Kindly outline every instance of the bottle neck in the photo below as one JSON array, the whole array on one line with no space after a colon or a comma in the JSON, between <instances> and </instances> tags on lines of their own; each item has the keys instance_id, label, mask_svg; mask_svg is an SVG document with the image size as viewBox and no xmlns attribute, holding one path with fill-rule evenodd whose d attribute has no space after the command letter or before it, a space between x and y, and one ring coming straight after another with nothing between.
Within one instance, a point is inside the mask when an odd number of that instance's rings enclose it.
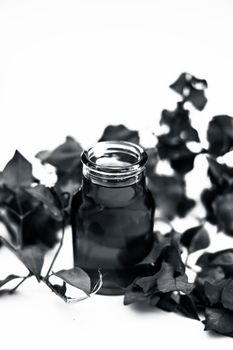
<instances>
[{"instance_id":1,"label":"bottle neck","mask_svg":"<svg viewBox=\"0 0 233 350\"><path fill-rule=\"evenodd\" d=\"M141 172L138 172L134 174L127 175L123 174L114 174L116 175L110 174L108 177L106 174L102 174L99 172L97 173L93 171L89 168L84 165L83 168L83 173L84 179L85 179L92 183L103 186L108 187L121 187L128 186L132 185L136 183L142 183L145 179L145 172L144 168Z\"/></svg>"},{"instance_id":2,"label":"bottle neck","mask_svg":"<svg viewBox=\"0 0 233 350\"><path fill-rule=\"evenodd\" d=\"M140 146L124 141L107 141L98 143L87 151L84 151L81 157L83 165L83 174L86 179L95 184L107 187L121 187L130 186L138 182L145 177L145 166L147 159L147 154Z\"/></svg>"},{"instance_id":3,"label":"bottle neck","mask_svg":"<svg viewBox=\"0 0 233 350\"><path fill-rule=\"evenodd\" d=\"M95 182L91 181L90 179L84 176L83 175L82 186L86 193L95 193L98 188L101 187L105 187L107 192L108 188L111 192L112 189L128 188L137 189L137 191L143 192L146 188L146 178L144 174L137 181L130 183L123 182L119 183L109 183L106 187L106 183L100 182L101 181Z\"/></svg>"}]
</instances>

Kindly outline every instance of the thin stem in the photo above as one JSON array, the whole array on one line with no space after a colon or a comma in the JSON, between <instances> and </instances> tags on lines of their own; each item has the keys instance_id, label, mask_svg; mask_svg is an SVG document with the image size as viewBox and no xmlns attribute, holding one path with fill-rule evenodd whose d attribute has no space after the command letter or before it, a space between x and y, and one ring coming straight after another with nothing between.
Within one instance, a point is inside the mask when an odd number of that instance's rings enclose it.
<instances>
[{"instance_id":1,"label":"thin stem","mask_svg":"<svg viewBox=\"0 0 233 350\"><path fill-rule=\"evenodd\" d=\"M22 208L21 204L17 195L16 194L16 199L19 211L19 221L18 238L18 245L21 250L23 247L23 221L24 217Z\"/></svg>"},{"instance_id":2,"label":"thin stem","mask_svg":"<svg viewBox=\"0 0 233 350\"><path fill-rule=\"evenodd\" d=\"M46 275L44 279L47 280L54 264L56 260L63 245L65 230L65 221L63 218L62 227L62 236L56 252L51 263Z\"/></svg>"}]
</instances>

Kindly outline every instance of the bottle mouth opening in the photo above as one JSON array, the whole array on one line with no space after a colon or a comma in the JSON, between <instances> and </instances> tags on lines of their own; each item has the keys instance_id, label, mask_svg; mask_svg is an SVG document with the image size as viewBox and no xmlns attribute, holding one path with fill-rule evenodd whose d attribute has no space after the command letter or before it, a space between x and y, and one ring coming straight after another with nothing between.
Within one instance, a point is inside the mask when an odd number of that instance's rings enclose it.
<instances>
[{"instance_id":1,"label":"bottle mouth opening","mask_svg":"<svg viewBox=\"0 0 233 350\"><path fill-rule=\"evenodd\" d=\"M147 159L147 155L143 148L135 144L129 142L123 141L104 141L98 143L93 147L82 153L81 158L83 165L83 172L86 177L94 178L98 178L102 180L122 181L132 177L139 176L144 170Z\"/></svg>"}]
</instances>

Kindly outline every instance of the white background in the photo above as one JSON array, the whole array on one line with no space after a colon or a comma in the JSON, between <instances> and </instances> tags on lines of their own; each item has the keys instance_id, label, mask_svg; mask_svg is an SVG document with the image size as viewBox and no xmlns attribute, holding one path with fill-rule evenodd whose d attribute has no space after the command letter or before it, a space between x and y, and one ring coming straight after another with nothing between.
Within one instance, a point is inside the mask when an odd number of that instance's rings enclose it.
<instances>
[{"instance_id":1,"label":"white background","mask_svg":"<svg viewBox=\"0 0 233 350\"><path fill-rule=\"evenodd\" d=\"M233 114L232 82L233 78L233 4L231 0L206 0L184 1L178 0L98 1L42 0L38 1L20 0L0 0L0 116L1 120L0 135L0 167L2 168L17 147L30 161L38 150L53 148L63 141L66 135L74 136L86 147L98 140L105 125L123 123L131 128L140 129L146 135L157 130L160 113L163 108L174 108L178 96L167 87L182 73L186 71L208 81L209 87L207 94L209 101L203 113L193 111L193 124L198 128L204 143L206 125L212 116L218 114ZM122 297L107 297L97 296L77 305L65 305L42 286L38 286L33 280L15 297L6 297L0 300L0 313L1 346L5 349L41 349L51 347L58 349L66 348L75 349L146 349L167 348L191 349L206 347L230 349L232 339L208 335L202 331L203 324L157 310L139 312L136 308L122 307ZM195 174L189 177L196 180L196 187L192 185L193 195L197 197L199 189L197 178L207 182L197 161ZM212 250L232 245L232 240L220 234L213 243ZM6 265L15 266L3 249L1 255L1 273L6 270ZM60 265L69 264L70 245L68 239L66 255Z\"/></svg>"}]
</instances>

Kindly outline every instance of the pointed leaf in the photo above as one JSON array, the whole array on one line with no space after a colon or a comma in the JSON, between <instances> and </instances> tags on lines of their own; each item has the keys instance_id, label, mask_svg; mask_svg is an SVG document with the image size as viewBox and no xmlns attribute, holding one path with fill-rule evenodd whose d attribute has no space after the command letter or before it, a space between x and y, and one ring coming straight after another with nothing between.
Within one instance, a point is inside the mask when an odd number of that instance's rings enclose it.
<instances>
[{"instance_id":1,"label":"pointed leaf","mask_svg":"<svg viewBox=\"0 0 233 350\"><path fill-rule=\"evenodd\" d=\"M210 243L210 241L208 233L202 225L198 226L196 226L189 229L184 232L181 237L181 243L188 249L189 253L191 253L208 247Z\"/></svg>"},{"instance_id":2,"label":"pointed leaf","mask_svg":"<svg viewBox=\"0 0 233 350\"><path fill-rule=\"evenodd\" d=\"M189 110L185 109L183 103L179 102L177 104L177 108L173 111L163 110L162 113L160 123L161 125L165 124L165 125L169 126L171 134L174 136L178 137L185 141L189 141L200 142L200 141L197 130L195 129L191 126L191 122L189 116Z\"/></svg>"},{"instance_id":3,"label":"pointed leaf","mask_svg":"<svg viewBox=\"0 0 233 350\"><path fill-rule=\"evenodd\" d=\"M137 286L141 287L141 288L144 293L148 293L149 291L154 289L156 285L158 276L157 273L151 276L142 277L138 279L137 280L135 283Z\"/></svg>"},{"instance_id":4,"label":"pointed leaf","mask_svg":"<svg viewBox=\"0 0 233 350\"><path fill-rule=\"evenodd\" d=\"M67 136L66 141L52 151L43 151L39 152L36 156L38 158L43 162L41 163L48 163L52 165L57 168L59 172L66 172L70 170L70 169L80 165L80 158L82 151L82 149L79 143L73 138L69 136Z\"/></svg>"},{"instance_id":5,"label":"pointed leaf","mask_svg":"<svg viewBox=\"0 0 233 350\"><path fill-rule=\"evenodd\" d=\"M67 283L83 291L88 295L90 294L91 290L91 281L89 275L82 269L78 267L74 267L74 268L66 270L61 270L53 274L56 276L60 278Z\"/></svg>"},{"instance_id":6,"label":"pointed leaf","mask_svg":"<svg viewBox=\"0 0 233 350\"><path fill-rule=\"evenodd\" d=\"M186 275L182 275L177 277L173 277L173 271L172 267L168 264L167 263L163 263L161 269L158 274L157 285L159 291L165 293L173 291L181 291L181 292L189 294L192 290L193 288L193 284L188 282L188 278Z\"/></svg>"},{"instance_id":7,"label":"pointed leaf","mask_svg":"<svg viewBox=\"0 0 233 350\"><path fill-rule=\"evenodd\" d=\"M10 187L17 187L15 188L22 187L28 187L34 182L34 178L32 174L32 167L31 163L26 160L22 155L20 152L16 151L12 159L8 162L3 171L3 182Z\"/></svg>"},{"instance_id":8,"label":"pointed leaf","mask_svg":"<svg viewBox=\"0 0 233 350\"><path fill-rule=\"evenodd\" d=\"M185 316L192 319L199 320L201 319L199 318L196 306L191 296L189 295L180 295L180 299L178 304L177 306L177 310L179 311Z\"/></svg>"},{"instance_id":9,"label":"pointed leaf","mask_svg":"<svg viewBox=\"0 0 233 350\"><path fill-rule=\"evenodd\" d=\"M223 288L221 296L221 300L223 305L226 309L233 310L233 279L229 279Z\"/></svg>"},{"instance_id":10,"label":"pointed leaf","mask_svg":"<svg viewBox=\"0 0 233 350\"><path fill-rule=\"evenodd\" d=\"M228 310L224 309L212 308L206 308L205 311L205 316L206 318L204 322L205 326L205 330L212 330L225 335L229 334L233 332L233 311Z\"/></svg>"},{"instance_id":11,"label":"pointed leaf","mask_svg":"<svg viewBox=\"0 0 233 350\"><path fill-rule=\"evenodd\" d=\"M173 218L177 215L182 217L186 215L189 210L195 205L195 201L192 200L186 197L185 181L178 176L168 176L164 175L152 174L149 178L148 186L152 193L156 203L157 207L161 213L161 215L169 219Z\"/></svg>"},{"instance_id":12,"label":"pointed leaf","mask_svg":"<svg viewBox=\"0 0 233 350\"><path fill-rule=\"evenodd\" d=\"M44 204L46 208L54 219L60 222L63 218L62 211L60 208L58 202L57 204L57 199L53 193L50 188L46 187L43 185L38 185L35 187L27 189L27 192L31 194L33 197L37 199Z\"/></svg>"},{"instance_id":13,"label":"pointed leaf","mask_svg":"<svg viewBox=\"0 0 233 350\"><path fill-rule=\"evenodd\" d=\"M233 236L233 193L229 193L224 195L218 196L212 205L216 216L218 228L223 231L227 234L231 236Z\"/></svg>"},{"instance_id":14,"label":"pointed leaf","mask_svg":"<svg viewBox=\"0 0 233 350\"><path fill-rule=\"evenodd\" d=\"M169 160L171 167L177 172L182 175L187 173L193 169L195 157L196 157L197 153L193 153L186 145L185 141L181 138L175 135L174 136L171 130L168 134L164 134L158 137L158 143L157 145L158 153L161 159L165 159Z\"/></svg>"},{"instance_id":15,"label":"pointed leaf","mask_svg":"<svg viewBox=\"0 0 233 350\"><path fill-rule=\"evenodd\" d=\"M46 251L45 247L41 245L37 245L39 246L33 246L27 247L21 250L16 250L15 252L16 256L20 259L32 274L37 278L38 282L40 282L41 278L41 271L43 266L44 260L44 258Z\"/></svg>"},{"instance_id":16,"label":"pointed leaf","mask_svg":"<svg viewBox=\"0 0 233 350\"><path fill-rule=\"evenodd\" d=\"M139 136L138 131L128 129L128 128L121 124L122 125L110 125L106 127L103 133L103 134L99 140L100 141L126 141L131 142L137 144L139 144Z\"/></svg>"},{"instance_id":17,"label":"pointed leaf","mask_svg":"<svg viewBox=\"0 0 233 350\"><path fill-rule=\"evenodd\" d=\"M146 296L141 288L133 287L130 286L130 288L129 286L125 292L124 299L124 305L129 305L133 303L144 302L148 301Z\"/></svg>"},{"instance_id":18,"label":"pointed leaf","mask_svg":"<svg viewBox=\"0 0 233 350\"><path fill-rule=\"evenodd\" d=\"M160 292L160 298L157 302L156 306L163 310L170 312L171 312L175 311L177 307L177 303L176 299L172 293L167 293L161 294Z\"/></svg>"},{"instance_id":19,"label":"pointed leaf","mask_svg":"<svg viewBox=\"0 0 233 350\"><path fill-rule=\"evenodd\" d=\"M199 110L203 110L207 102L207 100L205 96L204 91L207 87L207 82L203 79L199 79L187 73L182 73L179 77L174 83L170 85L170 88L182 95L185 101L189 101Z\"/></svg>"},{"instance_id":20,"label":"pointed leaf","mask_svg":"<svg viewBox=\"0 0 233 350\"><path fill-rule=\"evenodd\" d=\"M57 179L56 187L62 192L68 192L72 194L77 191L80 186L82 177L82 168L81 157L82 149L79 143L72 137L68 136L63 144L59 146L53 151L43 151L39 152L36 156L44 163L48 163L56 167L58 180Z\"/></svg>"},{"instance_id":21,"label":"pointed leaf","mask_svg":"<svg viewBox=\"0 0 233 350\"><path fill-rule=\"evenodd\" d=\"M223 155L233 149L233 118L227 115L218 115L213 118L210 122L208 128L207 134L207 138L209 142L209 153L215 155L213 156L218 156Z\"/></svg>"},{"instance_id":22,"label":"pointed leaf","mask_svg":"<svg viewBox=\"0 0 233 350\"><path fill-rule=\"evenodd\" d=\"M207 281L204 284L204 291L209 301L211 306L213 306L221 302L221 297L224 286L227 284L227 280L223 279L223 280L212 283L211 283Z\"/></svg>"}]
</instances>

